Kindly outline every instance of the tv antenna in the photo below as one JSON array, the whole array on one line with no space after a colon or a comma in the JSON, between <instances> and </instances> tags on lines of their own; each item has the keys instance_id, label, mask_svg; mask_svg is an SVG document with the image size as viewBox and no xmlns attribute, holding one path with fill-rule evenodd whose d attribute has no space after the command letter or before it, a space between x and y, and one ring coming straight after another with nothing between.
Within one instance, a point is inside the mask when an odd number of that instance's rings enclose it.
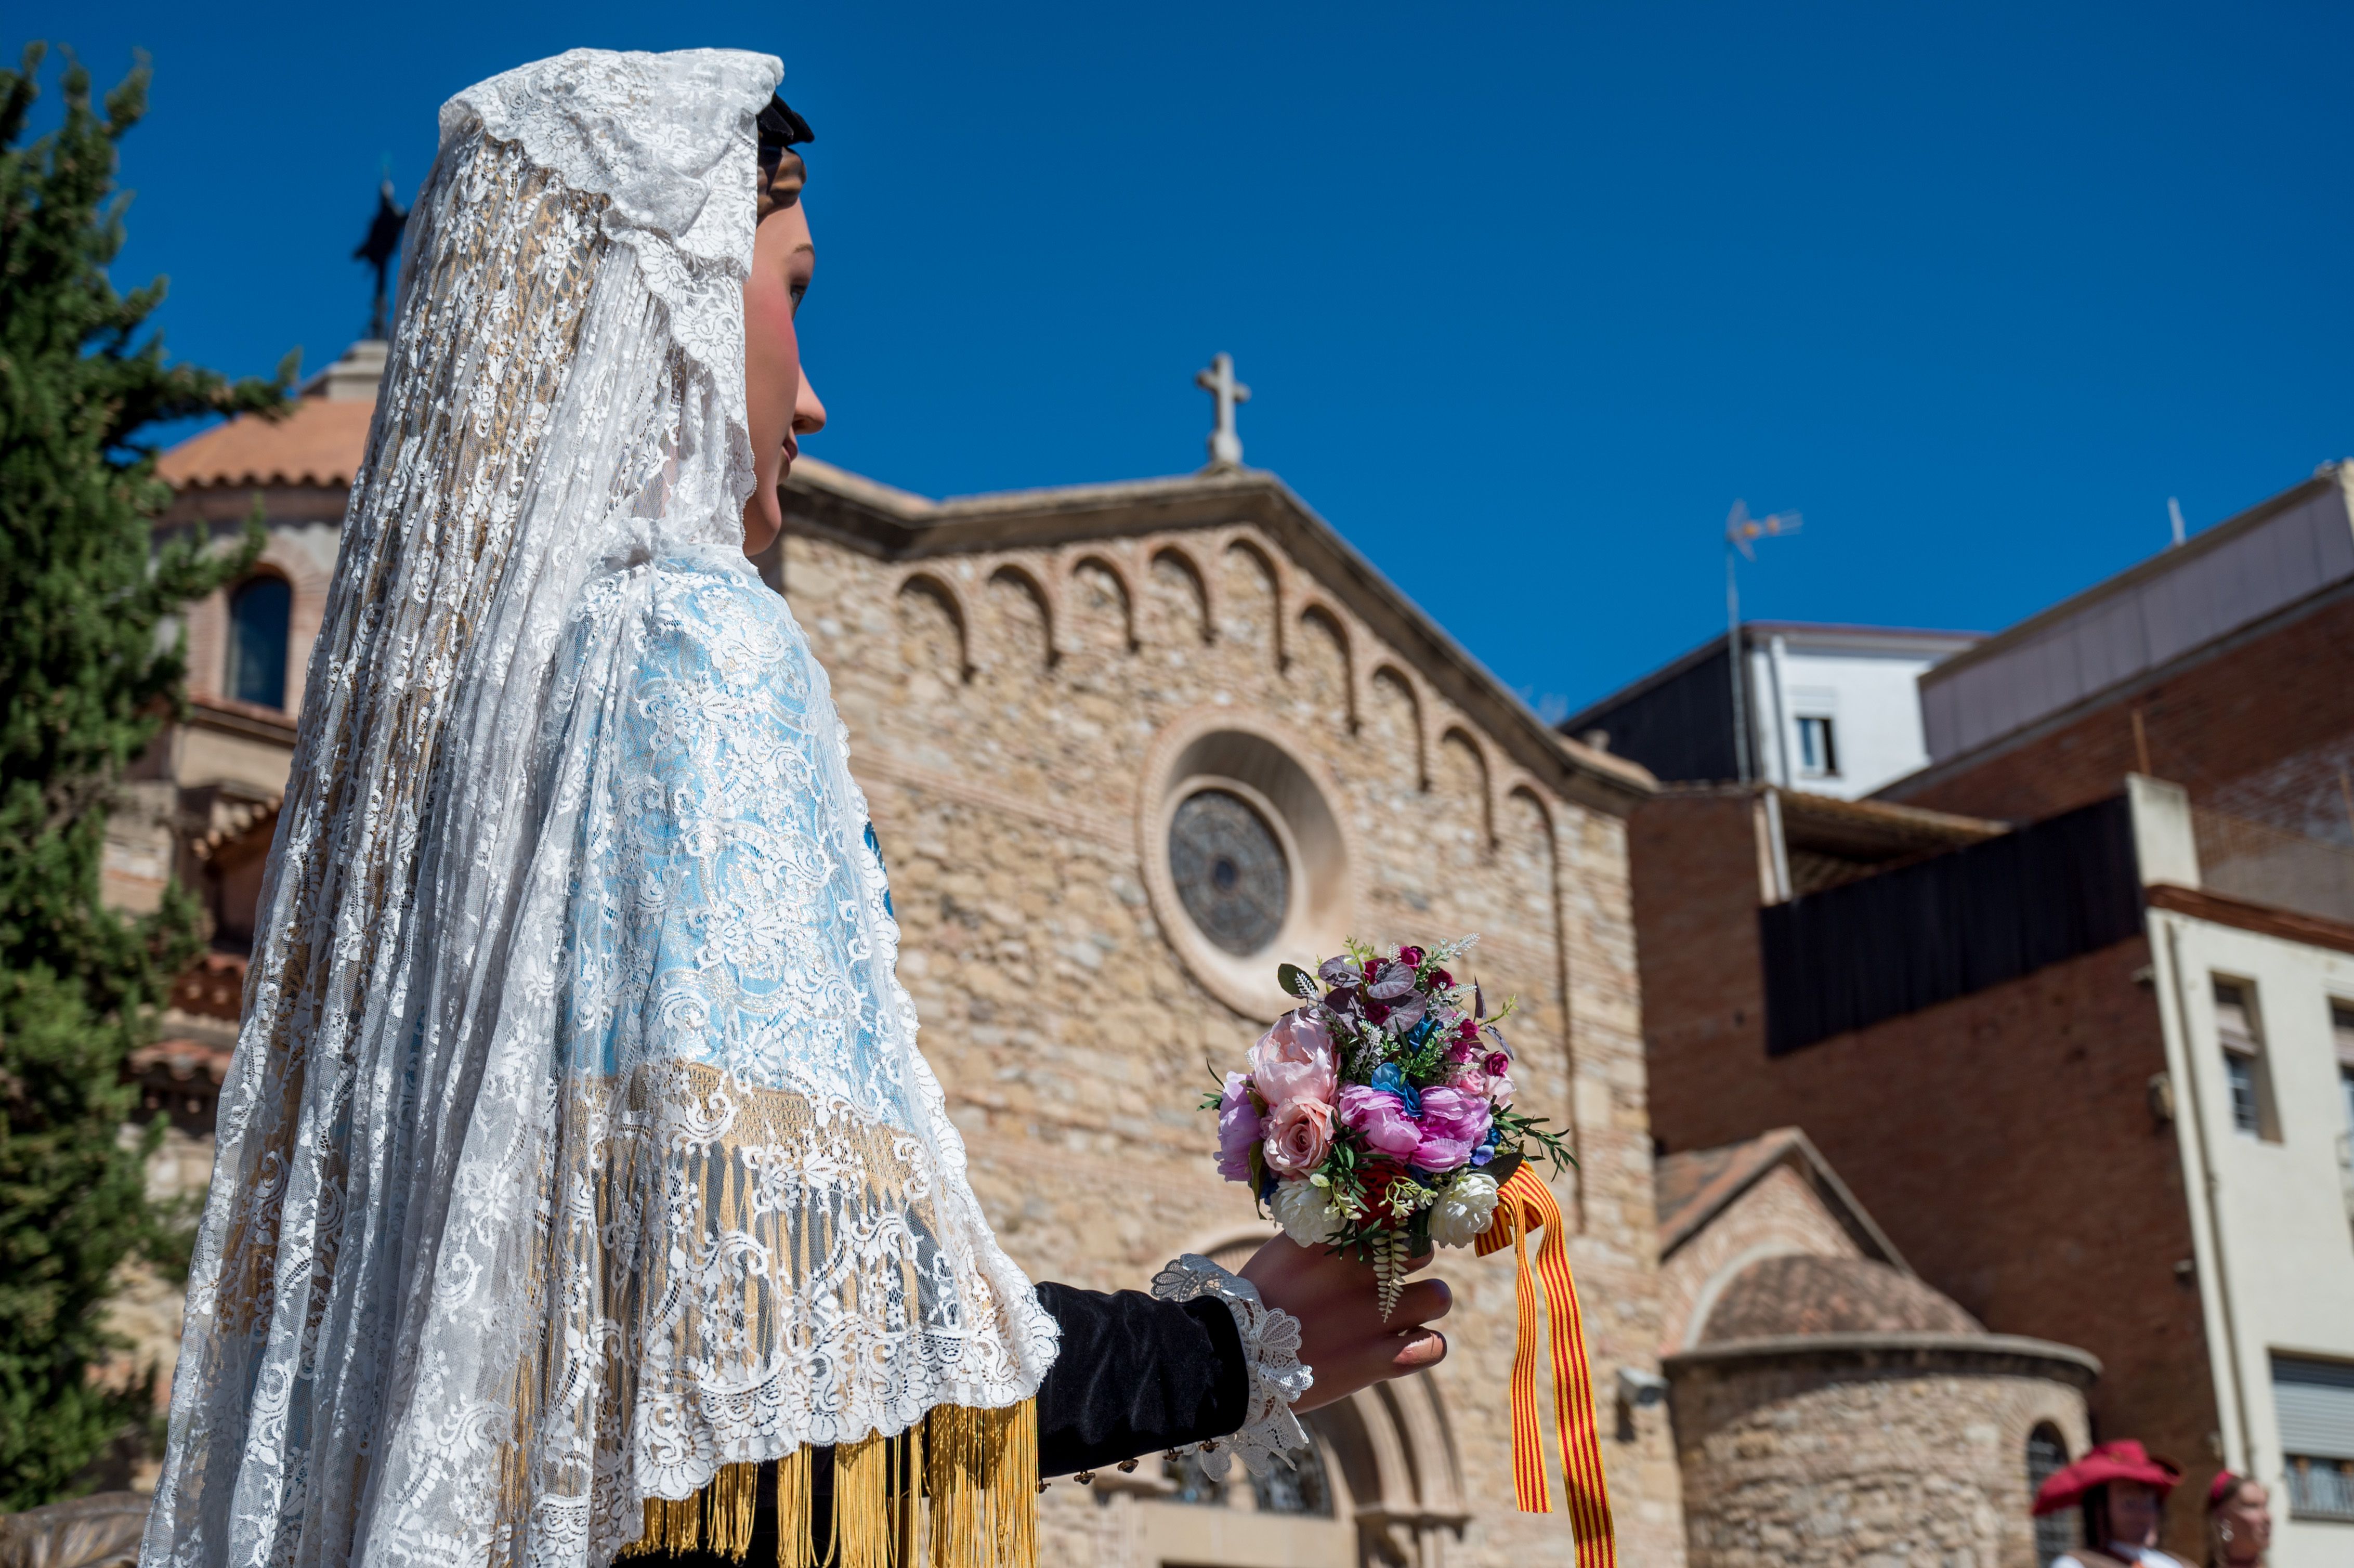
<instances>
[{"instance_id":1,"label":"tv antenna","mask_svg":"<svg viewBox=\"0 0 2354 1568\"><path fill-rule=\"evenodd\" d=\"M1755 561L1755 540L1791 535L1800 531L1804 521L1797 512L1773 513L1762 518L1751 516L1744 500L1736 499L1728 515L1724 532L1728 620L1727 646L1738 776L1743 784L1750 781L1753 772L1749 731L1744 701L1744 676L1734 552L1750 561Z\"/></svg>"}]
</instances>

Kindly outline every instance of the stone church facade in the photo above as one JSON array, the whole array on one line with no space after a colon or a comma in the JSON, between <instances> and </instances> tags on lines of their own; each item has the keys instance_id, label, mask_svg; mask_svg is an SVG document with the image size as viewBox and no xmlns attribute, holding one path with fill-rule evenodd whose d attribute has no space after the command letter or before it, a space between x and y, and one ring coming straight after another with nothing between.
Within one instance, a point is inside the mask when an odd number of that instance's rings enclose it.
<instances>
[{"instance_id":1,"label":"stone church facade","mask_svg":"<svg viewBox=\"0 0 2354 1568\"><path fill-rule=\"evenodd\" d=\"M1517 996L1521 1097L1572 1128L1582 1173L1560 1187L1597 1377L1624 1561L1661 1565L1683 1557L1676 1470L1661 1410L1612 1411L1617 1370L1657 1372L1659 1290L1642 1057L1628 907L1623 816L1648 781L1627 765L1554 737L1274 477L1249 471L930 503L803 460L787 485L788 535L767 562L829 672L887 860L906 939L901 968L970 1153L974 1183L1009 1249L1032 1274L1098 1288L1140 1287L1176 1251L1241 1256L1270 1232L1242 1191L1215 1178L1198 1096L1285 1004L1271 978L1278 958L1330 954L1351 934L1381 943L1479 932L1471 967L1490 997ZM1450 1359L1438 1370L1319 1414L1321 1497L1198 1496L1156 1464L1047 1492L1049 1560L1075 1563L1526 1563L1571 1561L1565 1520L1511 1511L1506 1393L1514 1321L1511 1267L1451 1254ZM1227 920L1214 872L1221 850L1242 879L1265 878L1255 922ZM1199 846L1186 808L1205 797L1233 820Z\"/></svg>"},{"instance_id":2,"label":"stone church facade","mask_svg":"<svg viewBox=\"0 0 2354 1568\"><path fill-rule=\"evenodd\" d=\"M1277 959L1331 953L1348 935L1384 943L1479 933L1470 967L1490 997L1517 996L1521 1100L1569 1129L1582 1169L1557 1182L1585 1318L1623 1562L1681 1564L1684 1520L1665 1405L1616 1400L1659 1372L1660 1287L1624 821L1650 782L1638 768L1554 736L1277 479L1256 471L930 502L803 459L786 486L787 535L759 565L788 599L830 676L890 871L926 1049L968 1142L975 1187L1010 1252L1035 1277L1100 1288L1139 1287L1181 1250L1237 1262L1271 1232L1240 1190L1215 1178L1199 1096L1284 1005L1271 980ZM192 715L159 740L113 829L109 887L135 905L174 873L198 891L214 920L216 952L174 999L164 1042L139 1063L150 1106L178 1127L158 1185L198 1185L208 1167L211 1107L234 1035L243 956L347 484L376 369L361 344L275 428L246 420L202 433L164 460L180 498L158 527L231 536L260 494L272 539L254 575L190 613ZM1158 1460L1047 1489L1044 1561L1075 1565L1568 1563L1566 1518L1512 1511L1506 1390L1515 1319L1511 1264L1449 1254L1451 1354L1444 1366L1316 1414L1317 1462L1276 1486L1220 1485ZM126 1301L122 1321L152 1360L175 1351L175 1295L151 1280Z\"/></svg>"}]
</instances>

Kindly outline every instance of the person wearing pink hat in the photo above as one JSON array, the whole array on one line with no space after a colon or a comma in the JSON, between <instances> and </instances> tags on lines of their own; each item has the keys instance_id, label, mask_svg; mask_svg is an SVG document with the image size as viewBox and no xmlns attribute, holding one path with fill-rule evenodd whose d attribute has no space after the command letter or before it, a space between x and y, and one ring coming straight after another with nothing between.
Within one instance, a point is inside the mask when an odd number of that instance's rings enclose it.
<instances>
[{"instance_id":1,"label":"person wearing pink hat","mask_svg":"<svg viewBox=\"0 0 2354 1568\"><path fill-rule=\"evenodd\" d=\"M2138 1441L2127 1439L2098 1445L2073 1464L2051 1476L2038 1491L2031 1511L2040 1518L2073 1506L2082 1510L2084 1545L2055 1559L2050 1568L2188 1568L2179 1559L2158 1549L2167 1496L2180 1478L2179 1467L2148 1454Z\"/></svg>"},{"instance_id":2,"label":"person wearing pink hat","mask_svg":"<svg viewBox=\"0 0 2354 1568\"><path fill-rule=\"evenodd\" d=\"M2267 1488L2254 1479L2225 1471L2219 1473L2211 1487L2207 1502L2208 1568L2264 1568L2272 1528Z\"/></svg>"}]
</instances>

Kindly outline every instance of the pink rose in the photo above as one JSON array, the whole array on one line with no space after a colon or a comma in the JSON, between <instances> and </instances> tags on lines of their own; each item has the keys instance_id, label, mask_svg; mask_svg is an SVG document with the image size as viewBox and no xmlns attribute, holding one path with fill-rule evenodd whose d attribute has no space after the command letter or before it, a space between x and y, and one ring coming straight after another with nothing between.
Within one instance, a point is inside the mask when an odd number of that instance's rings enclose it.
<instances>
[{"instance_id":1,"label":"pink rose","mask_svg":"<svg viewBox=\"0 0 2354 1568\"><path fill-rule=\"evenodd\" d=\"M1229 1073L1225 1076L1219 1113L1220 1150L1216 1165L1220 1174L1227 1180L1248 1183L1251 1179L1247 1152L1262 1135L1263 1118L1252 1097L1250 1078L1241 1073Z\"/></svg>"},{"instance_id":2,"label":"pink rose","mask_svg":"<svg viewBox=\"0 0 2354 1568\"><path fill-rule=\"evenodd\" d=\"M1254 1046L1249 1054L1253 1079L1271 1111L1296 1101L1316 1102L1329 1107L1338 1087L1336 1054L1326 1024L1302 1009L1285 1014Z\"/></svg>"},{"instance_id":3,"label":"pink rose","mask_svg":"<svg viewBox=\"0 0 2354 1568\"><path fill-rule=\"evenodd\" d=\"M1344 1126L1360 1134L1369 1147L1379 1152L1401 1159L1413 1155L1423 1137L1396 1096L1355 1084L1341 1088L1338 1104L1340 1120Z\"/></svg>"},{"instance_id":4,"label":"pink rose","mask_svg":"<svg viewBox=\"0 0 2354 1568\"><path fill-rule=\"evenodd\" d=\"M1410 1160L1415 1167L1436 1172L1448 1171L1465 1164L1488 1130L1491 1114L1486 1097L1449 1086L1436 1086L1423 1091L1419 1139Z\"/></svg>"},{"instance_id":5,"label":"pink rose","mask_svg":"<svg viewBox=\"0 0 2354 1568\"><path fill-rule=\"evenodd\" d=\"M1282 1176L1304 1176L1322 1162L1331 1149L1332 1108L1320 1101L1294 1099L1274 1107L1267 1137L1265 1156L1267 1166Z\"/></svg>"}]
</instances>

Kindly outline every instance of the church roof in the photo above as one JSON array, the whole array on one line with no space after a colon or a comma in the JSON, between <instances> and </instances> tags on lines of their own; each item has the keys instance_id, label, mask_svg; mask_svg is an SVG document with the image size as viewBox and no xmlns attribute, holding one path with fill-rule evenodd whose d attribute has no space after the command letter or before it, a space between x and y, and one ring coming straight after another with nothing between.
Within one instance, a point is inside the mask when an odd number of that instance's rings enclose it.
<instances>
[{"instance_id":1,"label":"church roof","mask_svg":"<svg viewBox=\"0 0 2354 1568\"><path fill-rule=\"evenodd\" d=\"M374 402L308 397L293 400L286 415L273 421L249 414L207 429L165 451L158 462L159 476L178 490L226 487L348 486L363 456Z\"/></svg>"},{"instance_id":2,"label":"church roof","mask_svg":"<svg viewBox=\"0 0 2354 1568\"><path fill-rule=\"evenodd\" d=\"M1207 470L1191 475L934 499L895 489L804 456L794 462L783 490L789 526L885 559L900 560L1253 523L1278 542L1293 559L1420 671L1444 696L1479 721L1518 763L1563 795L1621 815L1657 789L1650 774L1639 766L1556 733L1272 472L1242 468Z\"/></svg>"},{"instance_id":3,"label":"church roof","mask_svg":"<svg viewBox=\"0 0 2354 1568\"><path fill-rule=\"evenodd\" d=\"M1790 1337L1880 1333L1984 1334L1984 1327L1957 1304L1909 1273L1873 1259L1780 1255L1761 1259L1744 1268L1725 1286L1709 1311L1700 1337L1702 1345Z\"/></svg>"},{"instance_id":4,"label":"church roof","mask_svg":"<svg viewBox=\"0 0 2354 1568\"><path fill-rule=\"evenodd\" d=\"M178 490L265 487L348 487L364 455L376 393L387 360L385 343L365 338L351 344L339 358L307 379L282 416L272 420L248 414L205 430L168 450L158 461L159 476Z\"/></svg>"},{"instance_id":5,"label":"church roof","mask_svg":"<svg viewBox=\"0 0 2354 1568\"><path fill-rule=\"evenodd\" d=\"M1867 1256L1903 1269L1910 1268L1899 1252L1800 1128L1786 1126L1730 1145L1660 1156L1653 1165L1660 1257L1665 1260L1778 1166L1788 1164L1812 1187L1817 1196Z\"/></svg>"}]
</instances>

